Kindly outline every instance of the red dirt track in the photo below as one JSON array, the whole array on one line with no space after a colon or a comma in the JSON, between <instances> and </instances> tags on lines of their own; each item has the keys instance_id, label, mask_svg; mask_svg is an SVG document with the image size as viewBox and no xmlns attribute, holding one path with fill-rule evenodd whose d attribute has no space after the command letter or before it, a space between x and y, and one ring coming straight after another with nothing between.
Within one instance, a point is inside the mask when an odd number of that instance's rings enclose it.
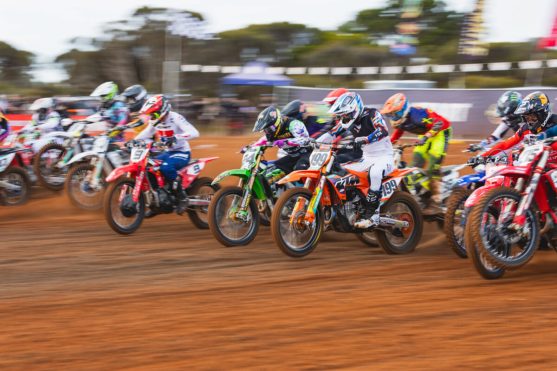
<instances>
[{"instance_id":1,"label":"red dirt track","mask_svg":"<svg viewBox=\"0 0 557 371\"><path fill-rule=\"evenodd\" d=\"M71 207L64 194L58 195L36 188L32 199L26 206L0 209L0 369L74 369L85 370L135 368L156 369L277 369L321 369L328 368L419 369L488 368L555 369L557 362L553 346L557 341L557 322L552 301L557 279L557 253L543 250L524 268L492 283L479 277L468 260L458 258L447 246L440 230L428 223L417 252L403 256L387 256L381 249L367 247L350 235L326 233L315 253L299 261L283 255L274 244L267 228L263 227L253 244L239 248L224 248L215 241L209 231L196 230L185 216L168 215L146 220L138 233L126 237L115 234L107 225L101 213L82 212ZM218 155L224 158L210 164L205 174L215 176L219 171L239 166L238 149L249 140L244 138L205 138L193 142L195 157ZM463 146L453 144L448 164L464 160L459 151ZM216 143L219 147L200 149L195 147Z\"/></svg>"}]
</instances>

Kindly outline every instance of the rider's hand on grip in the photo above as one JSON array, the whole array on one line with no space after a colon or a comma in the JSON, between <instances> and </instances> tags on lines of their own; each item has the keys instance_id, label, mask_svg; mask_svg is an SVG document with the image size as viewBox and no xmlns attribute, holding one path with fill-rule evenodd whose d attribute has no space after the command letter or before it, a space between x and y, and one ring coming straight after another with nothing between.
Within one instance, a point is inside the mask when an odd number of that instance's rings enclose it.
<instances>
[{"instance_id":1,"label":"rider's hand on grip","mask_svg":"<svg viewBox=\"0 0 557 371\"><path fill-rule=\"evenodd\" d=\"M358 137L354 140L353 144L355 148L356 149L360 148L365 145L369 143L369 140L366 138L368 137Z\"/></svg>"},{"instance_id":2,"label":"rider's hand on grip","mask_svg":"<svg viewBox=\"0 0 557 371\"><path fill-rule=\"evenodd\" d=\"M526 145L530 145L535 143L538 139L538 136L534 134L528 134L524 136L523 141Z\"/></svg>"}]
</instances>

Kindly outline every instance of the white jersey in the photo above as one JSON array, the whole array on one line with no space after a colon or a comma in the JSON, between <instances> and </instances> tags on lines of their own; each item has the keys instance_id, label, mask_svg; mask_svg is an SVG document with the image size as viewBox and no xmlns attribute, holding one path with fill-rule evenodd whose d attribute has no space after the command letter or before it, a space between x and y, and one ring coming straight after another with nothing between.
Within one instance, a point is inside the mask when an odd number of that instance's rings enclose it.
<instances>
[{"instance_id":1,"label":"white jersey","mask_svg":"<svg viewBox=\"0 0 557 371\"><path fill-rule=\"evenodd\" d=\"M35 129L39 129L42 135L50 132L59 131L63 130L61 123L61 117L59 113L55 111L52 111L46 115L46 116L43 120L39 120L39 114L35 113L32 117L32 122L23 128L24 131L32 131Z\"/></svg>"},{"instance_id":2,"label":"white jersey","mask_svg":"<svg viewBox=\"0 0 557 371\"><path fill-rule=\"evenodd\" d=\"M190 151L190 146L188 140L196 138L200 136L198 131L191 123L187 121L185 117L176 112L171 111L160 125L166 126L173 130L177 142L169 149L172 151ZM156 129L150 122L147 127L139 133L135 139L142 140L151 140L157 132Z\"/></svg>"}]
</instances>

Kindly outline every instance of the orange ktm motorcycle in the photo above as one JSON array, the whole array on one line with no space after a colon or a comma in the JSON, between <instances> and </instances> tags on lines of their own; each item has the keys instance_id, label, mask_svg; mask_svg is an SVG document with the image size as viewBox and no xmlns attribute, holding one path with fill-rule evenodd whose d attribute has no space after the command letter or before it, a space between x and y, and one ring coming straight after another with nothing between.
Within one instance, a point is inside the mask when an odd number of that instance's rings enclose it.
<instances>
[{"instance_id":1,"label":"orange ktm motorcycle","mask_svg":"<svg viewBox=\"0 0 557 371\"><path fill-rule=\"evenodd\" d=\"M306 170L294 171L280 180L279 184L300 182L305 186L292 188L283 193L276 203L272 214L271 227L273 236L279 248L287 255L293 257L304 257L314 250L324 229L332 229L338 232L355 233L362 242L370 240L366 234L375 233L378 242L387 253L394 254L410 253L415 249L420 240L423 230L423 218L418 204L408 192L403 191L403 178L413 171L413 168L395 170L382 180L381 216L379 225L366 230L356 229L353 224L365 213L367 205L366 196L369 186L368 172L359 172L347 169L341 169L335 162L337 152L344 148L352 148L354 144L333 144L314 143L314 149L310 156L310 167Z\"/></svg>"}]
</instances>

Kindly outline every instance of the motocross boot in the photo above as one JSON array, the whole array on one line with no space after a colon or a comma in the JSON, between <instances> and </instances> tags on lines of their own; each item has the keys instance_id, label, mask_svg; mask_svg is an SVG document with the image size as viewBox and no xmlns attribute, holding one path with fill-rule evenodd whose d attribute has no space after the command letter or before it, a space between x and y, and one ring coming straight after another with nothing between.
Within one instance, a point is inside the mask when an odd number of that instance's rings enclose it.
<instances>
[{"instance_id":1,"label":"motocross boot","mask_svg":"<svg viewBox=\"0 0 557 371\"><path fill-rule=\"evenodd\" d=\"M187 196L182 186L182 178L179 174L176 179L172 183L172 193L176 199L176 211L180 216L184 212L187 207Z\"/></svg>"},{"instance_id":2,"label":"motocross boot","mask_svg":"<svg viewBox=\"0 0 557 371\"><path fill-rule=\"evenodd\" d=\"M378 226L380 221L379 209L382 192L369 190L366 200L366 209L363 215L362 219L355 222L354 227L360 229L366 229Z\"/></svg>"},{"instance_id":3,"label":"motocross boot","mask_svg":"<svg viewBox=\"0 0 557 371\"><path fill-rule=\"evenodd\" d=\"M441 199L442 195L441 194L441 184L439 180L435 178L431 178L429 184L431 195L429 201L425 208L422 210L422 214L428 216L440 214L442 212L441 205L442 200Z\"/></svg>"}]
</instances>

